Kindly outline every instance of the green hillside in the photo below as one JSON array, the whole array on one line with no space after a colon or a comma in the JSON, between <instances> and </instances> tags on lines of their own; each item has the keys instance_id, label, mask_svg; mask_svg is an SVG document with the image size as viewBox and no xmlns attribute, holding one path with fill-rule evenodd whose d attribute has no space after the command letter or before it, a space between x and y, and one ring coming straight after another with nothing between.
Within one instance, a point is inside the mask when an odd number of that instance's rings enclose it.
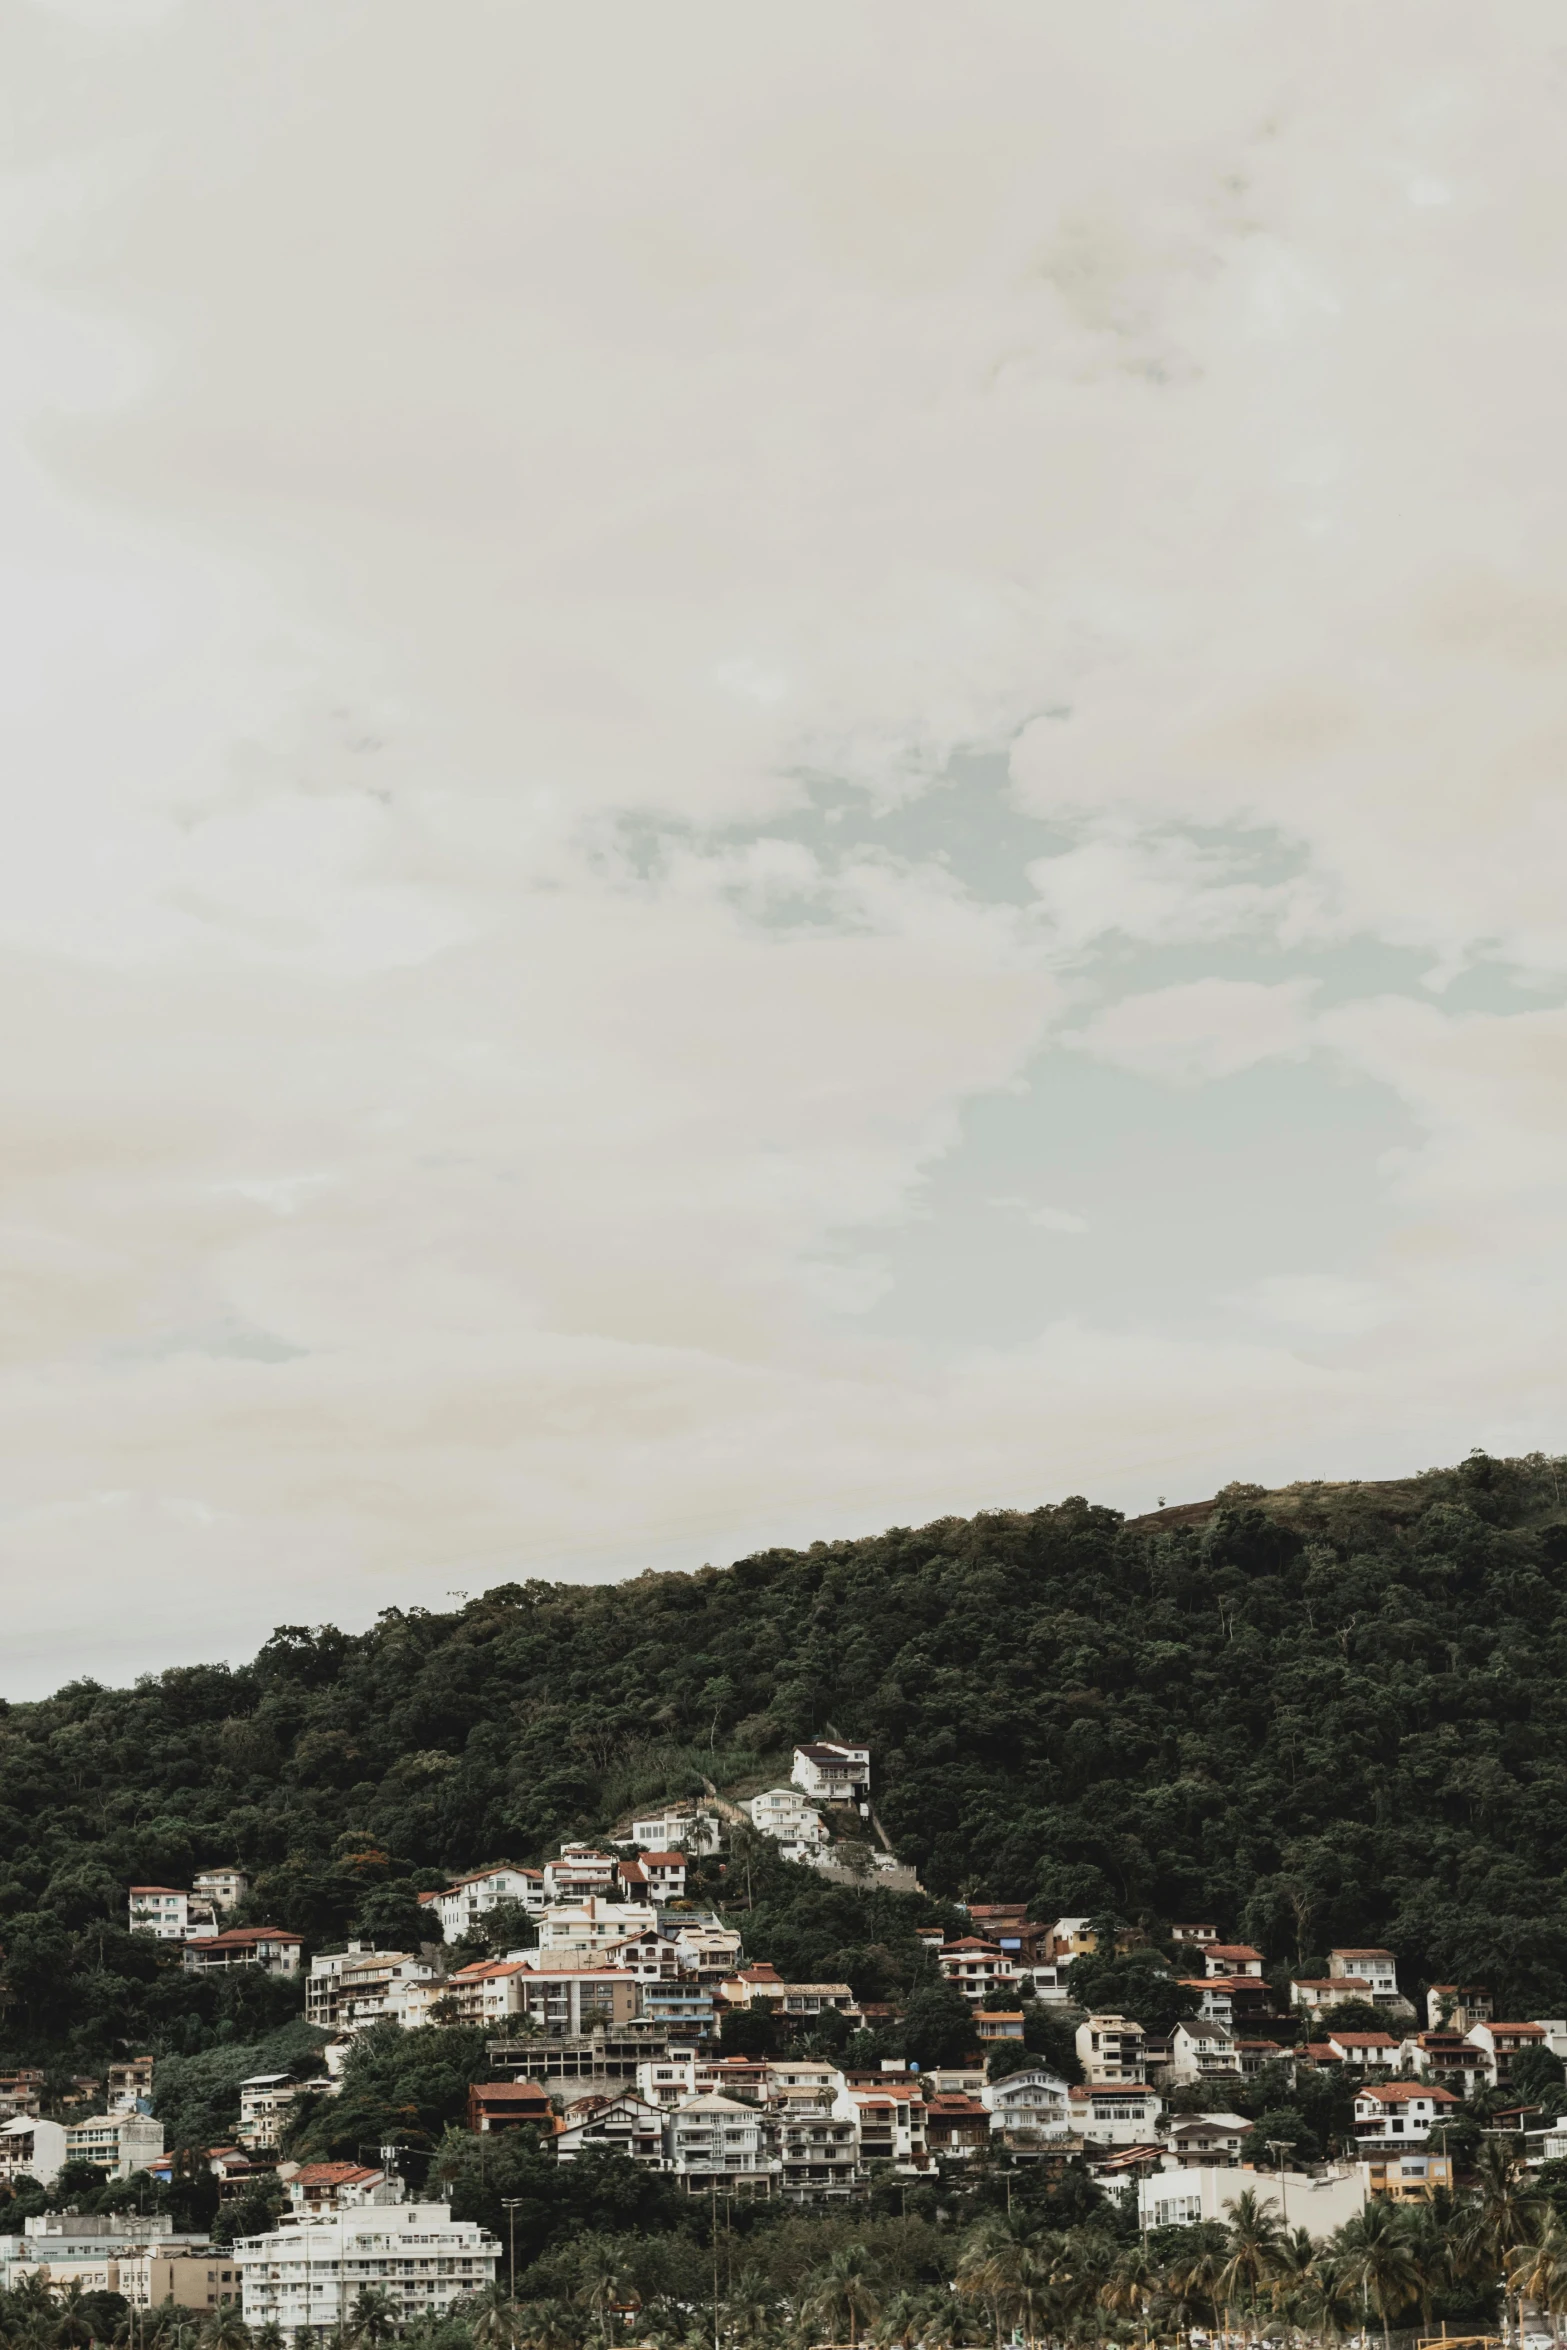
<instances>
[{"instance_id":1,"label":"green hillside","mask_svg":"<svg viewBox=\"0 0 1567 2350\"><path fill-rule=\"evenodd\" d=\"M90 2066L124 2043L185 2052L277 2027L295 2007L285 1986L191 1982L122 1925L128 1881L188 1882L192 1868L238 1858L256 1879L249 1915L323 1939L350 1930L405 1941L415 1930L414 1891L479 1860L540 1858L564 1836L601 1830L641 1798L762 1784L785 1770L793 1740L833 1728L872 1744L879 1817L934 1897L1029 1898L1037 1915L1115 1910L1131 1922L1208 1917L1289 1962L1342 1942L1388 1942L1411 1990L1431 1979L1482 1980L1524 2015L1567 2014L1567 1521L1556 1462L1475 1457L1395 1484L1242 1487L1132 1523L1079 1498L1029 1513L1000 1512L603 1587L504 1584L452 1614L388 1610L368 1634L283 1628L247 1666L179 1668L120 1692L81 1682L0 1715L0 1922L4 2059ZM848 1970L867 1997L906 1990L919 1897L861 1897L775 1865L753 1884L752 1952L798 1968Z\"/></svg>"}]
</instances>

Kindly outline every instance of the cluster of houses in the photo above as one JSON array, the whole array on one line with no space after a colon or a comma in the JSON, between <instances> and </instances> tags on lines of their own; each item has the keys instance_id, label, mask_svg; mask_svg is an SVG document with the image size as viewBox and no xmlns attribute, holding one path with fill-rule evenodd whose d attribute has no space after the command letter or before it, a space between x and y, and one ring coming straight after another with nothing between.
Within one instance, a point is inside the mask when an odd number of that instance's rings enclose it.
<instances>
[{"instance_id":1,"label":"cluster of houses","mask_svg":"<svg viewBox=\"0 0 1567 2350\"><path fill-rule=\"evenodd\" d=\"M870 1750L834 1739L797 1747L790 1780L735 1805L717 1797L662 1805L600 1843L569 1842L539 1868L499 1860L419 1896L431 1933L411 1950L348 1946L306 1956L299 1935L230 1921L250 1890L239 1868L204 1871L189 1888L131 1887L131 1926L177 1944L188 1969L250 1967L301 1978L306 2017L326 2034L319 2076L259 2075L241 2085L234 2143L206 2150L222 2199L239 2197L265 2172L284 2185L289 2209L270 2234L235 2245L229 2268L204 2244L83 2237L47 2257L134 2278L182 2296L240 2292L247 2322L297 2329L338 2322L349 2285L384 2281L408 2316L435 2313L494 2276L497 2247L442 2206L410 2202L394 2167L284 2162L285 2127L300 2097L336 2095L352 2041L372 2024L488 2026L490 2077L471 2090L467 2125L475 2134L530 2128L564 2161L611 2149L701 2195L842 2201L883 2171L907 2177L997 2154L1051 2165L1078 2159L1137 2198L1146 2223L1222 2216L1243 2187L1278 2201L1285 2222L1326 2234L1371 2197L1424 2198L1452 2178L1442 2133L1453 2105L1482 2087L1505 2091L1520 2053L1541 2046L1567 2059L1567 2021L1499 2022L1483 1989L1433 1987L1423 2030L1385 1949L1336 1948L1325 1976L1270 1983L1261 1953L1202 1924L1173 1928L1174 1973L1193 2010L1162 2034L1119 2014L1086 2014L1075 2028L1080 2084L1023 2055L996 2081L987 2062L996 2044L1023 2043L1031 2003L1067 2001L1070 1966L1097 1946L1088 1918L1030 1921L1022 1904L969 1904L964 1933L920 1928L933 1968L971 2007L974 2050L962 2064L934 2068L790 2054L830 2010L851 2026L891 2021L891 2008L857 2000L847 1982L794 1982L747 1956L738 1930L691 1895L691 1875L743 1824L817 1868L899 1871L872 1812ZM146 2057L110 2070L106 2111L59 2123L40 2116L34 2076L0 2079L0 2177L52 2178L67 2160L88 2160L110 2176L169 2169ZM1268 2066L1284 2084L1310 2067L1353 2081L1356 2146L1310 2172L1246 2163L1249 2123L1223 2101ZM769 2054L724 2053L723 2019L752 2011L784 2026ZM516 1916L516 1947L456 1966L451 1946L479 1933L494 1950ZM0 2239L2 2262L40 2261L42 2240ZM1567 2121L1531 2142L1540 2155L1567 2153ZM1365 2011L1357 2029L1342 2028L1349 2002Z\"/></svg>"}]
</instances>

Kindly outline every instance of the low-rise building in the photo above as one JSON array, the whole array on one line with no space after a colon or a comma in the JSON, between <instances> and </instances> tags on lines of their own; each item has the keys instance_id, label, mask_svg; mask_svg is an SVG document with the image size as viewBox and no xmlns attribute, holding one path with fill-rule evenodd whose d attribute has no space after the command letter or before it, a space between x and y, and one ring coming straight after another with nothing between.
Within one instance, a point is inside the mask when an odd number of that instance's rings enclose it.
<instances>
[{"instance_id":1,"label":"low-rise building","mask_svg":"<svg viewBox=\"0 0 1567 2350\"><path fill-rule=\"evenodd\" d=\"M67 2131L60 2123L35 2116L20 2115L0 2125L0 2181L12 2189L22 2180L28 2177L44 2188L52 2187L67 2157Z\"/></svg>"},{"instance_id":2,"label":"low-rise building","mask_svg":"<svg viewBox=\"0 0 1567 2350\"><path fill-rule=\"evenodd\" d=\"M1388 2151L1399 2145L1425 2141L1460 2102L1447 2088L1425 2080L1390 2080L1366 2083L1356 2090L1354 2116L1358 2149L1365 2158Z\"/></svg>"},{"instance_id":3,"label":"low-rise building","mask_svg":"<svg viewBox=\"0 0 1567 2350\"><path fill-rule=\"evenodd\" d=\"M838 1741L822 1741L795 1746L790 1779L809 1797L828 1802L852 1802L863 1808L868 1802L871 1783L871 1760L869 1747Z\"/></svg>"},{"instance_id":4,"label":"low-rise building","mask_svg":"<svg viewBox=\"0 0 1567 2350\"><path fill-rule=\"evenodd\" d=\"M1399 1993L1394 1953L1378 1947L1343 1947L1329 1952L1329 1979L1336 1982L1364 1985L1364 1989L1356 1988L1355 1997L1367 1997L1377 2007L1402 2007L1407 2004Z\"/></svg>"},{"instance_id":5,"label":"low-rise building","mask_svg":"<svg viewBox=\"0 0 1567 2350\"><path fill-rule=\"evenodd\" d=\"M503 1860L452 1880L444 1890L421 1893L417 1899L439 1922L442 1934L449 1941L459 1940L501 1902L514 1902L528 1909L537 1906L539 1874ZM594 1889L607 1890L607 1885Z\"/></svg>"},{"instance_id":6,"label":"low-rise building","mask_svg":"<svg viewBox=\"0 0 1567 2350\"><path fill-rule=\"evenodd\" d=\"M196 1873L193 1880L193 1892L212 1904L215 1910L226 1913L234 1909L245 1896L249 1886L248 1875L236 1865L203 1870Z\"/></svg>"},{"instance_id":7,"label":"low-rise building","mask_svg":"<svg viewBox=\"0 0 1567 2350\"><path fill-rule=\"evenodd\" d=\"M1245 2118L1225 2111L1171 2119L1166 2136L1165 2164L1170 2168L1238 2168L1243 2141L1251 2126Z\"/></svg>"},{"instance_id":8,"label":"low-rise building","mask_svg":"<svg viewBox=\"0 0 1567 2350\"><path fill-rule=\"evenodd\" d=\"M1488 2059L1488 2080L1492 2087L1505 2088L1510 2084L1515 2059L1527 2050L1544 2049L1548 2036L1542 2024L1532 2022L1480 2021L1471 2027L1465 2037Z\"/></svg>"},{"instance_id":9,"label":"low-rise building","mask_svg":"<svg viewBox=\"0 0 1567 2350\"><path fill-rule=\"evenodd\" d=\"M148 2167L164 2153L164 2124L136 2111L96 2116L69 2125L65 2128L65 2160L89 2164L117 2180Z\"/></svg>"},{"instance_id":10,"label":"low-rise building","mask_svg":"<svg viewBox=\"0 0 1567 2350\"><path fill-rule=\"evenodd\" d=\"M190 1901L189 1892L160 1885L134 1885L129 1888L128 1905L129 1931L153 1934L163 1940L182 1941L186 1938Z\"/></svg>"},{"instance_id":11,"label":"low-rise building","mask_svg":"<svg viewBox=\"0 0 1567 2350\"><path fill-rule=\"evenodd\" d=\"M527 2126L554 2137L559 2121L550 2089L543 2081L510 2079L471 2085L468 2098L467 2127L471 2134L486 2135Z\"/></svg>"},{"instance_id":12,"label":"low-rise building","mask_svg":"<svg viewBox=\"0 0 1567 2350\"><path fill-rule=\"evenodd\" d=\"M575 1842L562 1845L558 1858L544 1865L545 1902L550 1905L576 1903L596 1895L607 1896L616 1885L619 1856L585 1843Z\"/></svg>"},{"instance_id":13,"label":"low-rise building","mask_svg":"<svg viewBox=\"0 0 1567 2350\"><path fill-rule=\"evenodd\" d=\"M1022 2042L1024 2035L1024 2015L1021 2009L999 2009L980 2006L974 2013L975 2032L981 2046L1005 2042Z\"/></svg>"},{"instance_id":14,"label":"low-rise building","mask_svg":"<svg viewBox=\"0 0 1567 2350\"><path fill-rule=\"evenodd\" d=\"M1162 2170L1138 2182L1138 2216L1143 2227L1185 2226L1207 2221L1228 2224L1240 2195L1250 2193L1265 2213L1292 2232L1303 2227L1314 2239L1325 2239L1365 2209L1369 2191L1362 2166L1357 2164L1322 2173L1241 2167Z\"/></svg>"},{"instance_id":15,"label":"low-rise building","mask_svg":"<svg viewBox=\"0 0 1567 2350\"><path fill-rule=\"evenodd\" d=\"M233 2248L233 2263L241 2275L243 2320L253 2332L275 2324L290 2343L305 2326L315 2339L345 2328L360 2290L383 2291L393 2303L398 2327L443 2317L454 2301L478 2293L494 2281L501 2251L498 2242L474 2222L454 2222L448 2205L421 2203L344 2209L329 2217L307 2216L267 2234L238 2241Z\"/></svg>"},{"instance_id":16,"label":"low-rise building","mask_svg":"<svg viewBox=\"0 0 1567 2350\"><path fill-rule=\"evenodd\" d=\"M977 2094L991 2114L992 2134L1059 2135L1068 2127L1069 2105L1068 2084L1042 2063L1010 2074L996 2083L987 2082Z\"/></svg>"},{"instance_id":17,"label":"low-rise building","mask_svg":"<svg viewBox=\"0 0 1567 2350\"><path fill-rule=\"evenodd\" d=\"M702 1858L718 1854L722 1844L722 1822L719 1814L696 1801L667 1801L659 1812L631 1820L629 1842L652 1851L677 1850Z\"/></svg>"},{"instance_id":18,"label":"low-rise building","mask_svg":"<svg viewBox=\"0 0 1567 2350\"><path fill-rule=\"evenodd\" d=\"M1263 1954L1251 1946L1240 1944L1222 1944L1215 1941L1205 1946L1202 1953L1207 1977L1239 1976L1261 1979L1263 1972Z\"/></svg>"},{"instance_id":19,"label":"low-rise building","mask_svg":"<svg viewBox=\"0 0 1567 2350\"><path fill-rule=\"evenodd\" d=\"M585 2152L618 2152L644 2168L663 2168L665 2115L661 2107L646 2103L632 2091L590 2092L567 2104L554 2142L557 2160L568 2161Z\"/></svg>"},{"instance_id":20,"label":"low-rise building","mask_svg":"<svg viewBox=\"0 0 1567 2350\"><path fill-rule=\"evenodd\" d=\"M665 2149L669 2168L687 2191L702 2195L715 2187L736 2195L770 2194L776 2185L779 2166L768 2119L755 2108L716 2092L691 2095L665 2117Z\"/></svg>"},{"instance_id":21,"label":"low-rise building","mask_svg":"<svg viewBox=\"0 0 1567 2350\"><path fill-rule=\"evenodd\" d=\"M171 2303L178 2309L213 2312L240 2299L239 2270L230 2250L208 2250L203 2253L166 2254L153 2251L119 2256L115 2264L117 2277L110 2289L118 2291L133 2308L152 2311Z\"/></svg>"},{"instance_id":22,"label":"low-rise building","mask_svg":"<svg viewBox=\"0 0 1567 2350\"><path fill-rule=\"evenodd\" d=\"M618 1864L618 1876L630 1899L655 1903L680 1901L685 1897L688 1862L684 1851L667 1850L642 1853Z\"/></svg>"},{"instance_id":23,"label":"low-rise building","mask_svg":"<svg viewBox=\"0 0 1567 2350\"><path fill-rule=\"evenodd\" d=\"M1369 2075L1392 2075L1398 2068L1400 2043L1386 2033L1337 2030L1327 2034L1327 2044L1339 2057L1348 2071Z\"/></svg>"},{"instance_id":24,"label":"low-rise building","mask_svg":"<svg viewBox=\"0 0 1567 2350\"><path fill-rule=\"evenodd\" d=\"M1418 2078L1438 2082L1466 2100L1491 2081L1490 2055L1458 2031L1437 2029L1406 2037L1400 2045L1398 2069Z\"/></svg>"},{"instance_id":25,"label":"low-rise building","mask_svg":"<svg viewBox=\"0 0 1567 2350\"><path fill-rule=\"evenodd\" d=\"M1292 1978L1290 1982L1290 1996L1293 2005L1306 2016L1319 2016L1340 2005L1354 2001L1370 2003L1371 1987L1369 1978L1346 1977Z\"/></svg>"},{"instance_id":26,"label":"low-rise building","mask_svg":"<svg viewBox=\"0 0 1567 2350\"><path fill-rule=\"evenodd\" d=\"M990 2144L992 2116L979 2097L959 2091L939 2091L926 2099L925 2136L930 2153L940 2159L967 2160L987 2150Z\"/></svg>"},{"instance_id":27,"label":"low-rise building","mask_svg":"<svg viewBox=\"0 0 1567 2350\"><path fill-rule=\"evenodd\" d=\"M1430 2202L1439 2189L1451 2192L1455 2178L1450 2158L1425 2146L1417 2152L1400 2152L1389 2146L1370 2154L1359 2166L1371 2199L1401 2202Z\"/></svg>"},{"instance_id":28,"label":"low-rise building","mask_svg":"<svg viewBox=\"0 0 1567 2350\"><path fill-rule=\"evenodd\" d=\"M407 1986L435 1982L435 1969L415 1953L376 1950L354 1940L342 1950L314 1954L305 1984L305 2020L326 2031L356 2033L389 2014L402 2022Z\"/></svg>"},{"instance_id":29,"label":"low-rise building","mask_svg":"<svg viewBox=\"0 0 1567 2350\"><path fill-rule=\"evenodd\" d=\"M1075 2032L1076 2055L1089 2085L1143 2084L1146 2078L1146 2035L1141 2024L1117 2014L1096 2014L1088 2016Z\"/></svg>"},{"instance_id":30,"label":"low-rise building","mask_svg":"<svg viewBox=\"0 0 1567 2350\"><path fill-rule=\"evenodd\" d=\"M564 1954L574 1961L600 1961L605 1950L636 1935L660 1936L657 1909L643 1902L611 1900L596 1894L574 1903L551 1905L539 1916L537 1930L538 1963L543 1966L554 1956Z\"/></svg>"},{"instance_id":31,"label":"low-rise building","mask_svg":"<svg viewBox=\"0 0 1567 2350\"><path fill-rule=\"evenodd\" d=\"M1242 2072L1233 2032L1221 2023L1198 2016L1181 2018L1171 2029L1168 2077L1172 2084L1184 2085L1207 2080L1225 2081L1238 2080Z\"/></svg>"},{"instance_id":32,"label":"low-rise building","mask_svg":"<svg viewBox=\"0 0 1567 2350\"><path fill-rule=\"evenodd\" d=\"M1163 2108L1162 2096L1144 2084L1105 2085L1081 2084L1070 2088L1067 2105L1070 2132L1090 2145L1123 2146L1151 2141L1156 2137Z\"/></svg>"},{"instance_id":33,"label":"low-rise building","mask_svg":"<svg viewBox=\"0 0 1567 2350\"><path fill-rule=\"evenodd\" d=\"M938 1953L937 1963L942 1976L969 2001L977 2006L989 1994L999 1988L1010 1990L1016 1985L1018 1971L1016 1962L993 1943L974 1935L948 1942Z\"/></svg>"},{"instance_id":34,"label":"low-rise building","mask_svg":"<svg viewBox=\"0 0 1567 2350\"><path fill-rule=\"evenodd\" d=\"M853 2086L849 2092L858 2116L860 2162L862 2166L885 2162L900 2170L921 2171L929 2168L931 2158L926 2132L926 2108L917 2082L887 2078L871 2087Z\"/></svg>"},{"instance_id":35,"label":"low-rise building","mask_svg":"<svg viewBox=\"0 0 1567 2350\"><path fill-rule=\"evenodd\" d=\"M298 1974L304 1941L299 1935L270 1927L228 1929L218 1935L186 1940L182 1954L183 1967L194 1972L226 1971L238 1967L253 1967L270 1974L287 1977Z\"/></svg>"},{"instance_id":36,"label":"low-rise building","mask_svg":"<svg viewBox=\"0 0 1567 2350\"><path fill-rule=\"evenodd\" d=\"M771 1788L751 1799L743 1808L749 1812L754 1828L781 1844L784 1858L797 1861L811 1857L829 1842L829 1832L819 1812L805 1798L797 1786Z\"/></svg>"},{"instance_id":37,"label":"low-rise building","mask_svg":"<svg viewBox=\"0 0 1567 2350\"><path fill-rule=\"evenodd\" d=\"M1427 1993L1427 2026L1433 2031L1465 2033L1476 2023L1490 2021L1495 2013L1491 1992L1480 1986L1460 1986L1440 1984L1431 1986Z\"/></svg>"}]
</instances>

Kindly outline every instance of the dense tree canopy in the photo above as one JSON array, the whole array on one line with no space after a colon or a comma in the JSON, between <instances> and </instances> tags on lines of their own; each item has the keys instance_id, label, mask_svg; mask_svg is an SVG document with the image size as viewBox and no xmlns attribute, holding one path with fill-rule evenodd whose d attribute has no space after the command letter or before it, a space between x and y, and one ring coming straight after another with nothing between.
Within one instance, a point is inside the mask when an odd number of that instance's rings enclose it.
<instances>
[{"instance_id":1,"label":"dense tree canopy","mask_svg":"<svg viewBox=\"0 0 1567 2350\"><path fill-rule=\"evenodd\" d=\"M784 1775L794 1739L835 1729L872 1743L879 1818L933 1897L1028 1898L1036 1915L1114 1910L1132 1921L1211 1917L1286 1965L1346 1940L1390 1943L1411 1989L1430 1979L1486 1980L1515 2012L1567 2014L1567 1520L1556 1463L1479 1456L1394 1486L1231 1488L1213 1505L1134 1525L1083 1500L755 1556L722 1570L645 1576L613 1587L506 1583L451 1614L388 1610L369 1633L285 1626L248 1666L178 1668L119 1692L85 1682L0 1712L0 2036L8 2060L81 2064L131 2044L180 2053L262 2039L298 2009L287 1985L190 1980L157 1945L123 1932L125 1886L236 1858L253 1873L250 1915L324 1941L352 1930L405 1941L421 1922L412 1895L466 1864L542 1857L562 1836L602 1829L632 1801ZM940 1907L828 1885L762 1862L705 1885L750 1913L748 1942L788 1971L843 1973L869 1998L919 1989L914 1922Z\"/></svg>"}]
</instances>

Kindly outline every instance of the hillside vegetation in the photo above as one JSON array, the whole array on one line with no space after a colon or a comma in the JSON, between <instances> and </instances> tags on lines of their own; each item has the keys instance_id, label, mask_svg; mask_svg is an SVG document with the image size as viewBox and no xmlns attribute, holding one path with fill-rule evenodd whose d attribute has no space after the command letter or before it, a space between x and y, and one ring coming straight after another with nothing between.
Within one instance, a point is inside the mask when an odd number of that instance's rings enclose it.
<instances>
[{"instance_id":1,"label":"hillside vegetation","mask_svg":"<svg viewBox=\"0 0 1567 2350\"><path fill-rule=\"evenodd\" d=\"M237 1858L255 1877L249 1915L324 1940L350 1930L405 1944L423 1931L412 1896L469 1863L540 1857L563 1837L605 1829L633 1801L785 1775L793 1740L835 1728L872 1744L879 1817L933 1897L1029 1898L1037 1915L1115 1910L1129 1921L1210 1918L1289 1962L1339 1943L1387 1942L1411 1990L1434 1978L1491 1983L1505 2012L1567 2015L1567 1519L1556 1461L1475 1457L1392 1485L1244 1487L1134 1523L1080 1498L1030 1512L998 1512L602 1587L507 1583L451 1614L389 1609L365 1635L287 1626L247 1666L178 1668L118 1692L85 1681L0 1714L0 2035L5 2061L92 2064L126 2044L190 2055L230 2039L256 2043L298 2011L288 1985L183 1978L167 1951L123 1932L125 1886ZM908 1988L921 1898L858 1895L772 1863L754 1883L748 1946L791 1970L848 1972L867 1997Z\"/></svg>"}]
</instances>

